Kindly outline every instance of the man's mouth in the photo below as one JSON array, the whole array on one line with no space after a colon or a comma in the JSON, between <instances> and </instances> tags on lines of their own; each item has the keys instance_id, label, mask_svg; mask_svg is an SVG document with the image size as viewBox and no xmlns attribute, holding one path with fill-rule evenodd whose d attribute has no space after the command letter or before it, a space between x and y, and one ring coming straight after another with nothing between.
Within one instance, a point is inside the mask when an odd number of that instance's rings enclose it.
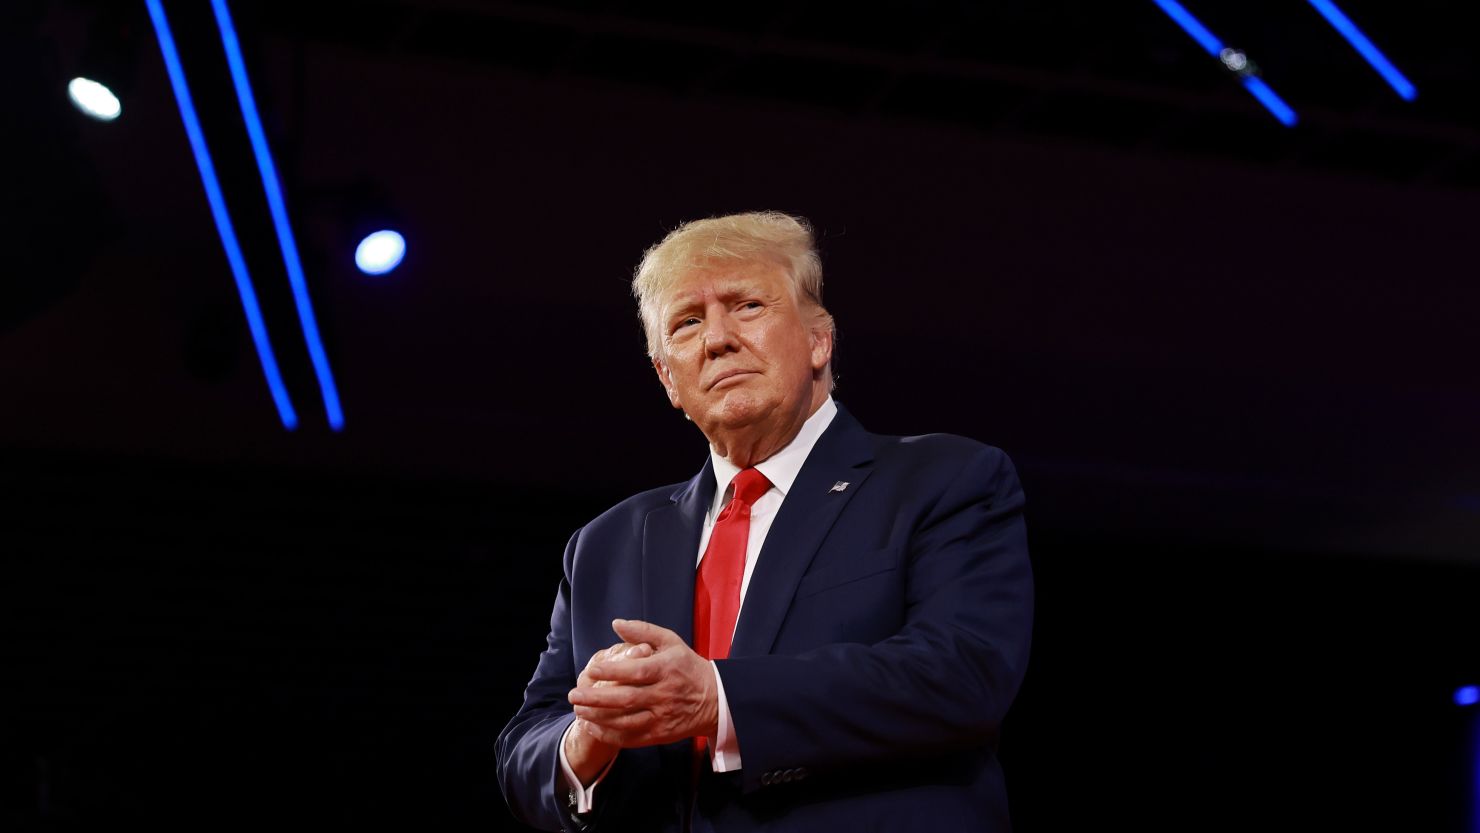
<instances>
[{"instance_id":1,"label":"man's mouth","mask_svg":"<svg viewBox=\"0 0 1480 833\"><path fill-rule=\"evenodd\" d=\"M714 379L709 385L709 389L713 389L727 380L747 375L753 375L756 371L736 369L724 372Z\"/></svg>"}]
</instances>

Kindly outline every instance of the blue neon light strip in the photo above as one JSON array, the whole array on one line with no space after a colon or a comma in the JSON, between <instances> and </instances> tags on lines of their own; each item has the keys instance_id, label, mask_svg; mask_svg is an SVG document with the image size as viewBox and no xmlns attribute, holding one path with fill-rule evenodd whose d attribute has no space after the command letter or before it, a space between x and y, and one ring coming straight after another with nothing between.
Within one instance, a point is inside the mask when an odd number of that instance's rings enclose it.
<instances>
[{"instance_id":1,"label":"blue neon light strip","mask_svg":"<svg viewBox=\"0 0 1480 833\"><path fill-rule=\"evenodd\" d=\"M1220 61L1224 43L1191 14L1176 0L1151 0L1160 8L1207 52ZM1286 127L1293 126L1297 120L1295 112L1261 79L1253 75L1244 75L1241 81L1246 90Z\"/></svg>"},{"instance_id":2,"label":"blue neon light strip","mask_svg":"<svg viewBox=\"0 0 1480 833\"><path fill-rule=\"evenodd\" d=\"M1242 85L1283 124L1287 127L1295 125L1297 121L1297 116L1293 109L1280 98L1261 78L1251 75L1242 77Z\"/></svg>"},{"instance_id":3,"label":"blue neon light strip","mask_svg":"<svg viewBox=\"0 0 1480 833\"><path fill-rule=\"evenodd\" d=\"M275 227L303 333L321 391L329 425L335 431L342 429L344 421L337 389L321 339L278 177L256 106L236 33L225 0L213 0L213 8L221 35L228 63Z\"/></svg>"},{"instance_id":4,"label":"blue neon light strip","mask_svg":"<svg viewBox=\"0 0 1480 833\"><path fill-rule=\"evenodd\" d=\"M1219 57L1224 46L1223 42L1194 17L1179 3L1174 0L1152 0L1213 57Z\"/></svg>"},{"instance_id":5,"label":"blue neon light strip","mask_svg":"<svg viewBox=\"0 0 1480 833\"><path fill-rule=\"evenodd\" d=\"M269 388L283 426L289 430L297 429L298 419L284 384L271 346L252 282L222 194L212 159L209 153L179 58L177 48L160 0L146 0L147 5L186 131L206 193L209 205L239 293L253 342Z\"/></svg>"},{"instance_id":6,"label":"blue neon light strip","mask_svg":"<svg viewBox=\"0 0 1480 833\"><path fill-rule=\"evenodd\" d=\"M1383 78L1402 99L1410 101L1415 100L1417 93L1416 88L1356 26L1331 0L1307 0L1350 44Z\"/></svg>"}]
</instances>

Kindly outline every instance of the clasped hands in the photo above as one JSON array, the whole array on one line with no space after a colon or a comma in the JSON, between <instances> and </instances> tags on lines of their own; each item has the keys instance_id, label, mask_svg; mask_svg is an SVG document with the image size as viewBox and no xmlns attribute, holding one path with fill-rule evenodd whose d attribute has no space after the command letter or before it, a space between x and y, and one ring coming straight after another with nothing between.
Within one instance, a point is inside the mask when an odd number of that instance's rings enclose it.
<instances>
[{"instance_id":1,"label":"clasped hands","mask_svg":"<svg viewBox=\"0 0 1480 833\"><path fill-rule=\"evenodd\" d=\"M666 744L694 736L715 737L718 723L717 689L711 663L692 650L674 631L643 621L617 619L612 628L621 641L593 655L567 697L578 719L566 737L566 757L582 783L588 783L607 766L619 749Z\"/></svg>"}]
</instances>

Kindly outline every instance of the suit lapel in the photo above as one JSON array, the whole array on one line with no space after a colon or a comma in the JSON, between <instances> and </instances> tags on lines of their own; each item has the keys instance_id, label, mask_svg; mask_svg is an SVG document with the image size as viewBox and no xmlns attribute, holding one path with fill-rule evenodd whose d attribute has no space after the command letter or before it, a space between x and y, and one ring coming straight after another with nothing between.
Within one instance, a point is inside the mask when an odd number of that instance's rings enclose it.
<instances>
[{"instance_id":1,"label":"suit lapel","mask_svg":"<svg viewBox=\"0 0 1480 833\"><path fill-rule=\"evenodd\" d=\"M762 655L770 652L794 596L796 587L836 520L871 471L872 447L867 433L840 405L837 415L809 454L769 531L747 589L731 649L730 656ZM848 484L841 491L833 489L839 482ZM693 564L688 571L692 582Z\"/></svg>"},{"instance_id":2,"label":"suit lapel","mask_svg":"<svg viewBox=\"0 0 1480 833\"><path fill-rule=\"evenodd\" d=\"M649 512L644 524L642 559L643 620L674 630L687 643L692 643L693 621L693 597L699 540L705 515L712 503L715 487L711 463L707 459L700 473L671 496L673 503Z\"/></svg>"}]
</instances>

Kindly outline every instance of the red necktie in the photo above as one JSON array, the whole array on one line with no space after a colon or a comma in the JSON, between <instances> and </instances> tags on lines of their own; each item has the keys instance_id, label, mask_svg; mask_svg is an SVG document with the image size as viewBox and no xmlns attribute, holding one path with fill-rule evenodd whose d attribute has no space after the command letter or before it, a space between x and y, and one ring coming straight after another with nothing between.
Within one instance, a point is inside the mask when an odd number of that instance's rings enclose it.
<instances>
[{"instance_id":1,"label":"red necktie","mask_svg":"<svg viewBox=\"0 0 1480 833\"><path fill-rule=\"evenodd\" d=\"M694 606L694 649L706 659L722 659L728 656L740 606L750 526L751 506L772 487L768 479L755 468L747 468L738 473L732 482L734 487L733 498L717 518L697 573Z\"/></svg>"}]
</instances>

